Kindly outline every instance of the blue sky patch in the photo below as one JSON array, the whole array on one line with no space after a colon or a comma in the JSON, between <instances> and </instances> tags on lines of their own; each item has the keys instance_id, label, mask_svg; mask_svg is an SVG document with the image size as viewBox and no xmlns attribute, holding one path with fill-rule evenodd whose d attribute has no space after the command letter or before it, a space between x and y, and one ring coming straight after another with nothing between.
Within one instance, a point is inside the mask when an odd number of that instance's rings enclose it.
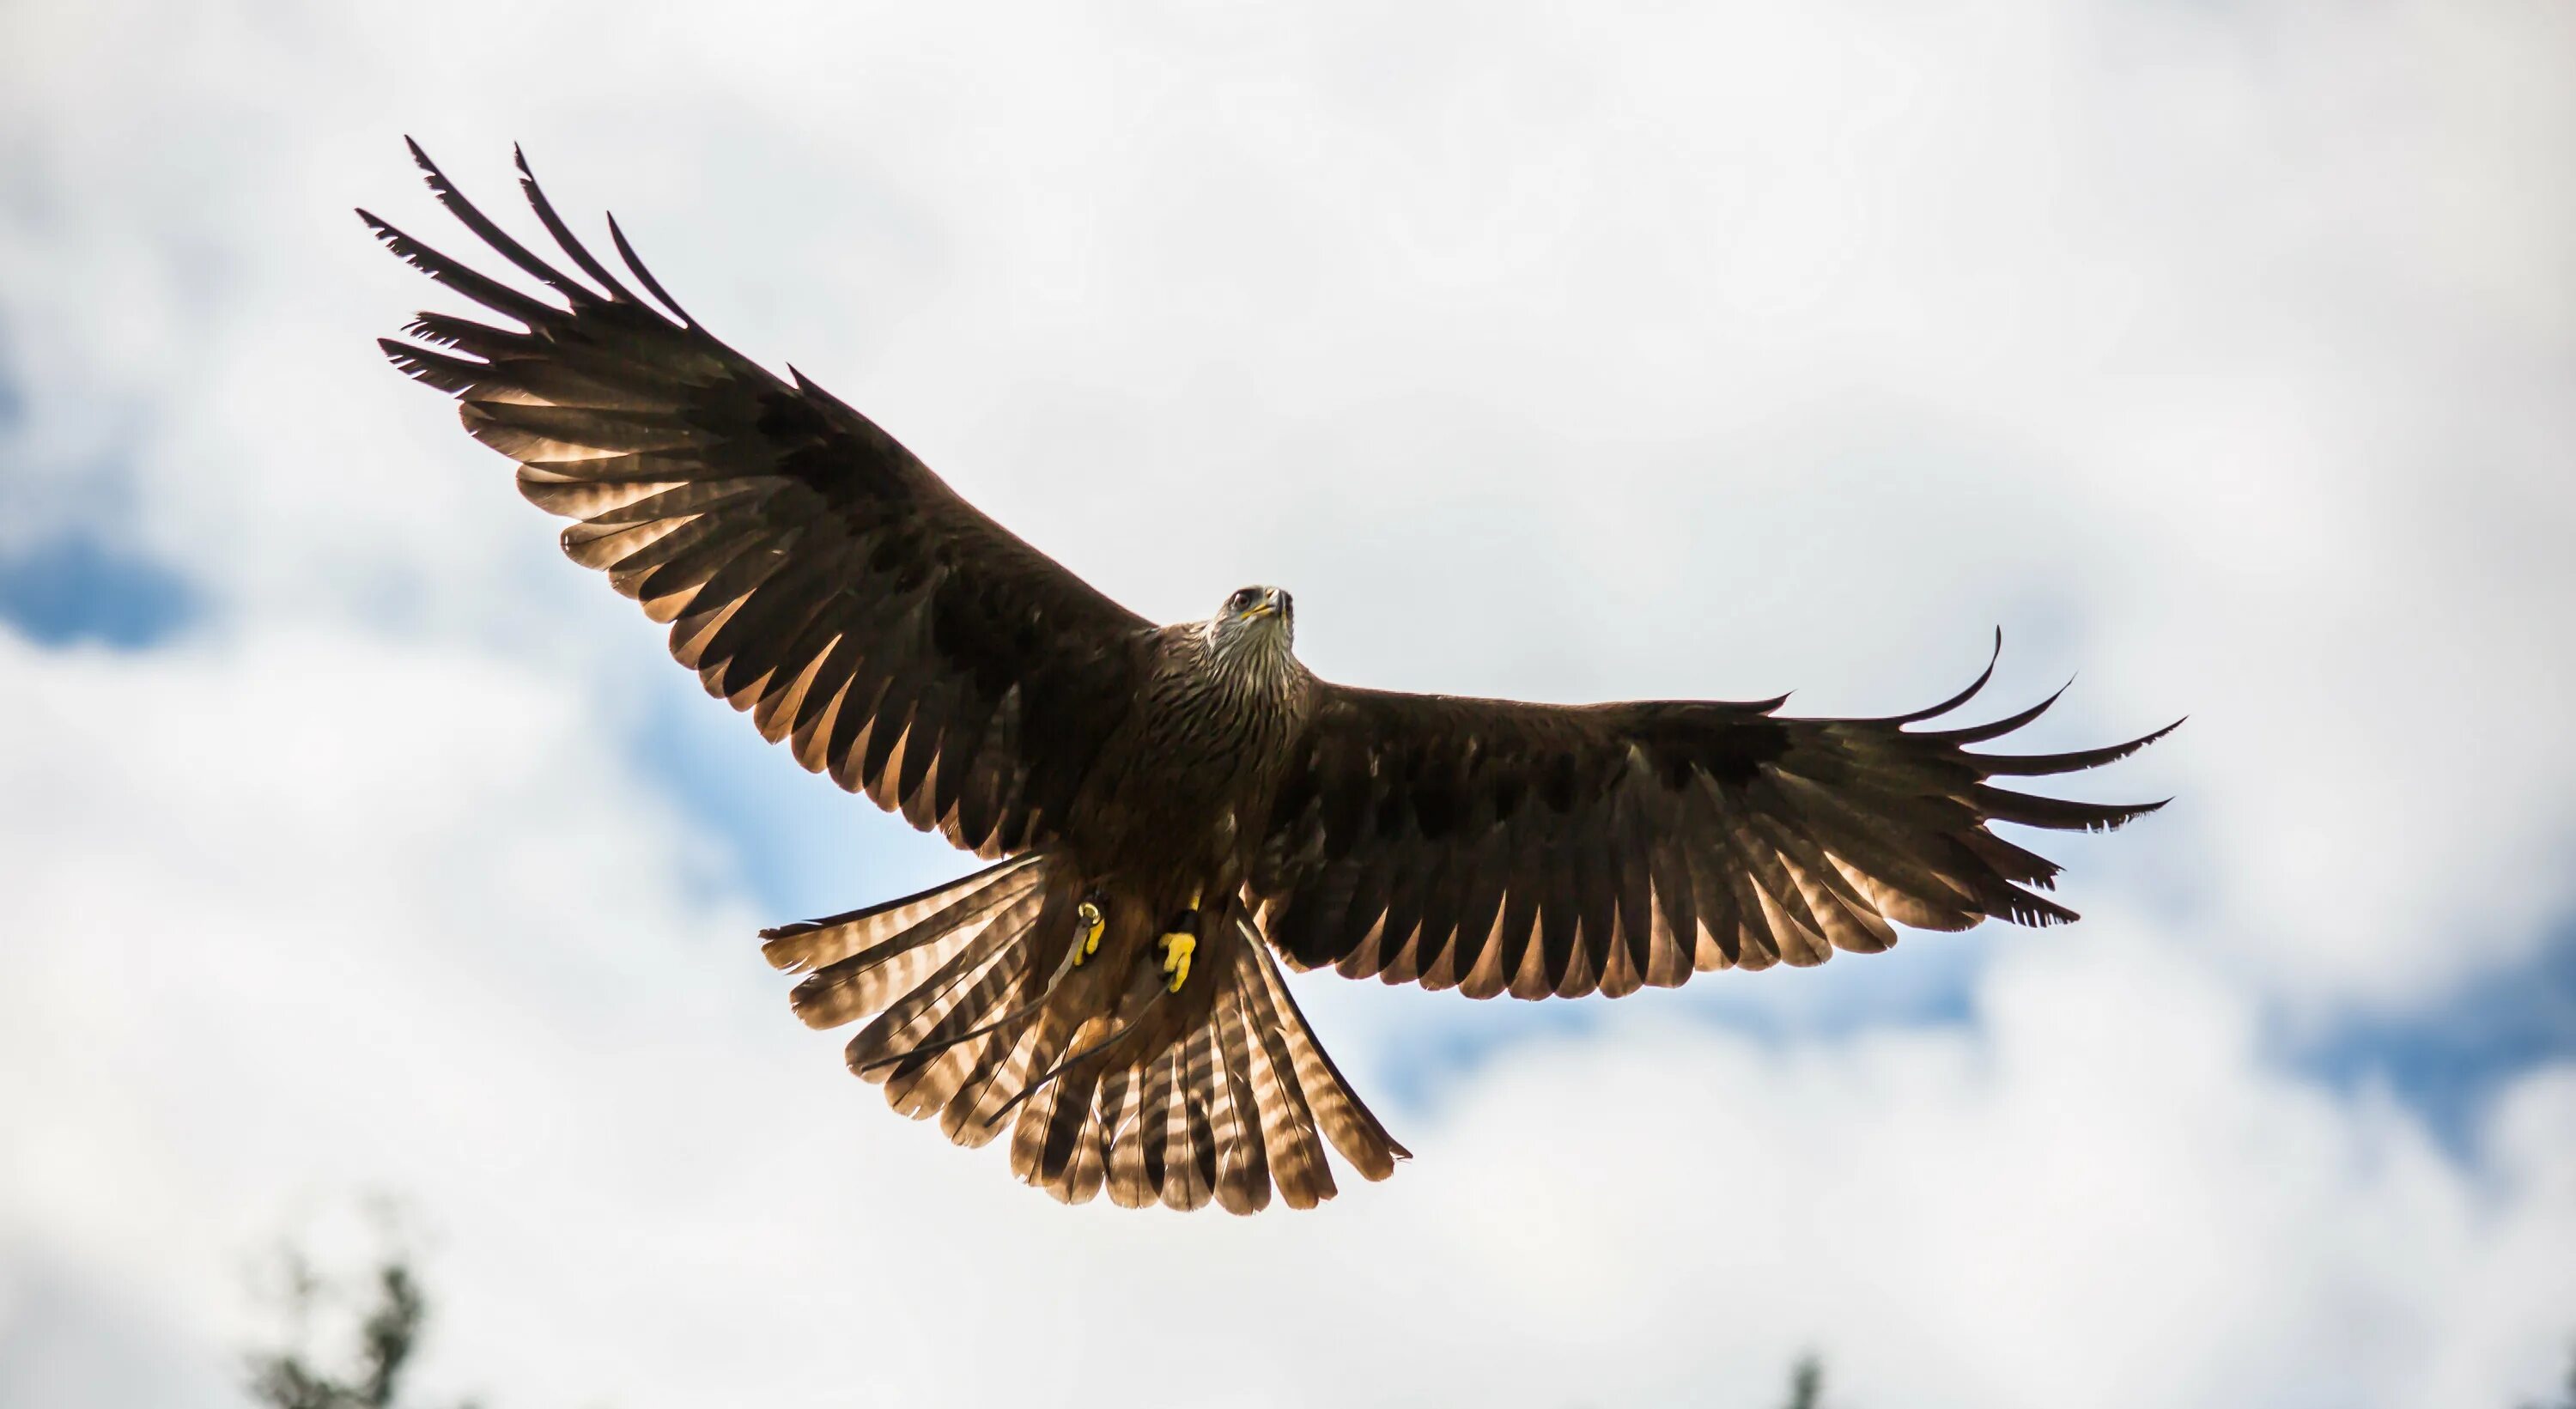
<instances>
[{"instance_id":1,"label":"blue sky patch","mask_svg":"<svg viewBox=\"0 0 2576 1409\"><path fill-rule=\"evenodd\" d=\"M649 692L632 746L642 771L725 848L718 869L778 921L832 914L889 899L966 873L982 863L885 815L872 803L800 768L785 748L766 742L748 719L703 692L694 676L658 661L634 683Z\"/></svg>"},{"instance_id":2,"label":"blue sky patch","mask_svg":"<svg viewBox=\"0 0 2576 1409\"><path fill-rule=\"evenodd\" d=\"M2450 1001L2417 1013L2351 1020L2303 1056L2303 1064L2340 1088L2379 1082L2420 1115L2453 1154L2471 1158L2476 1131L2495 1095L2515 1078L2541 1065L2576 1059L2576 918L2558 926L2535 960L2476 981Z\"/></svg>"},{"instance_id":3,"label":"blue sky patch","mask_svg":"<svg viewBox=\"0 0 2576 1409\"><path fill-rule=\"evenodd\" d=\"M157 645L188 628L202 615L202 595L178 572L144 555L112 544L89 529L74 529L17 549L0 548L0 620L34 641L53 647L95 642L123 649L142 649Z\"/></svg>"}]
</instances>

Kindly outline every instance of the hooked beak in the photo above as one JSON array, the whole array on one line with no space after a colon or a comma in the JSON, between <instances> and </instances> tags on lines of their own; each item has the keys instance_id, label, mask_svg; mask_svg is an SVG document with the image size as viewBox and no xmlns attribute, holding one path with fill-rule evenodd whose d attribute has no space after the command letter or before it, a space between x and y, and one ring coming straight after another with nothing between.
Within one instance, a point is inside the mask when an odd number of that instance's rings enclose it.
<instances>
[{"instance_id":1,"label":"hooked beak","mask_svg":"<svg viewBox=\"0 0 2576 1409\"><path fill-rule=\"evenodd\" d=\"M1262 617L1280 615L1284 605L1284 594L1275 589L1269 589L1264 592L1261 599L1242 613L1240 618L1247 621Z\"/></svg>"}]
</instances>

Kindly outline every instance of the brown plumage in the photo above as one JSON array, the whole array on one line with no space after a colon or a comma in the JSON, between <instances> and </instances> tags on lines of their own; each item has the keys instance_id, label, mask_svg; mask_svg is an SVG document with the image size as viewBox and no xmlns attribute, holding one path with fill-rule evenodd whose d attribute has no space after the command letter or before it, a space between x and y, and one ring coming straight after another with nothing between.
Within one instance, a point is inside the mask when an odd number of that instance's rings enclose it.
<instances>
[{"instance_id":1,"label":"brown plumage","mask_svg":"<svg viewBox=\"0 0 2576 1409\"><path fill-rule=\"evenodd\" d=\"M467 432L518 462L521 493L567 519L563 548L669 627L672 654L802 764L996 864L925 894L764 932L770 962L799 975L794 1010L818 1029L865 1021L846 1058L898 1108L973 1146L1009 1133L1013 1171L1062 1199L1258 1211L1273 1195L1305 1208L1335 1193L1325 1143L1371 1180L1405 1157L1315 1041L1274 960L1488 996L1620 995L1713 968L1801 964L1892 946L1897 924L1955 931L1993 916L2036 926L2075 918L2044 895L2057 868L1987 828L2108 829L2152 809L2037 798L1991 780L2090 769L2154 740L2034 757L1970 752L2029 723L2050 701L1981 727L1916 730L1967 703L1991 674L1934 708L1883 719L1782 719L1779 703L1642 702L1576 707L1375 692L1318 681L1293 656L1293 601L1275 588L1244 588L1209 620L1159 628L1118 606L976 510L872 422L793 371L783 381L706 334L648 274L611 221L611 242L646 301L575 240L519 162L534 216L581 278L539 258L465 200L414 145L437 198L473 234L552 297L499 283L359 212L398 256L521 329L425 312L384 352L410 376L457 397Z\"/></svg>"}]
</instances>

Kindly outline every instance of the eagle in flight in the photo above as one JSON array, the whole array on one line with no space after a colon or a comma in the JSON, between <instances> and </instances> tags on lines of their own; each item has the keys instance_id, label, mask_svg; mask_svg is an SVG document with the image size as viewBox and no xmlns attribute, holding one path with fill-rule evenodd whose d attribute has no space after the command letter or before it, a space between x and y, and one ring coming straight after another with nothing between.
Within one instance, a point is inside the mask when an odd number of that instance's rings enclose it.
<instances>
[{"instance_id":1,"label":"eagle in flight","mask_svg":"<svg viewBox=\"0 0 2576 1409\"><path fill-rule=\"evenodd\" d=\"M1908 927L1959 931L1990 917L2039 926L2076 918L2044 894L2058 867L1988 827L2105 830L2154 809L2038 797L1991 781L2085 770L2126 756L2165 732L2102 748L2030 756L1970 751L2027 725L2055 698L1980 726L1920 728L1966 704L1993 672L1937 706L1881 719L1782 718L1779 699L1554 705L1376 691L1319 680L1294 655L1294 600L1278 586L1244 586L1206 619L1159 626L1130 612L976 509L876 424L791 368L785 381L707 333L647 272L612 219L607 230L638 295L574 236L518 160L525 199L574 275L536 254L469 203L414 143L410 149L447 212L544 295L494 279L359 211L395 255L516 327L427 312L380 346L402 372L457 399L467 433L516 462L521 494L571 523L561 548L668 627L672 655L801 764L992 864L933 891L763 932L767 959L794 974L793 1011L816 1029L868 1020L846 1047L849 1068L965 1146L1009 1135L1013 1172L1063 1200L1257 1212L1278 1195L1303 1209L1335 1194L1325 1143L1371 1181L1407 1157L1322 1050L1277 963L1487 997L1618 996L1716 969L1820 964L1836 950L1878 953Z\"/></svg>"}]
</instances>

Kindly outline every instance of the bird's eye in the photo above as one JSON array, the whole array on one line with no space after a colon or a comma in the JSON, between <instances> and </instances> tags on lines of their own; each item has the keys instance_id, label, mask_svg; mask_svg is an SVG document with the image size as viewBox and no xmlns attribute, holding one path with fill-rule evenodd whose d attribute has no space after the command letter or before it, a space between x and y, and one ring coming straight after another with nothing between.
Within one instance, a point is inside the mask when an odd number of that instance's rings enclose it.
<instances>
[{"instance_id":1,"label":"bird's eye","mask_svg":"<svg viewBox=\"0 0 2576 1409\"><path fill-rule=\"evenodd\" d=\"M1229 599L1228 606L1230 610L1240 612L1248 609L1253 604L1254 596L1250 589L1242 589L1233 594Z\"/></svg>"}]
</instances>

